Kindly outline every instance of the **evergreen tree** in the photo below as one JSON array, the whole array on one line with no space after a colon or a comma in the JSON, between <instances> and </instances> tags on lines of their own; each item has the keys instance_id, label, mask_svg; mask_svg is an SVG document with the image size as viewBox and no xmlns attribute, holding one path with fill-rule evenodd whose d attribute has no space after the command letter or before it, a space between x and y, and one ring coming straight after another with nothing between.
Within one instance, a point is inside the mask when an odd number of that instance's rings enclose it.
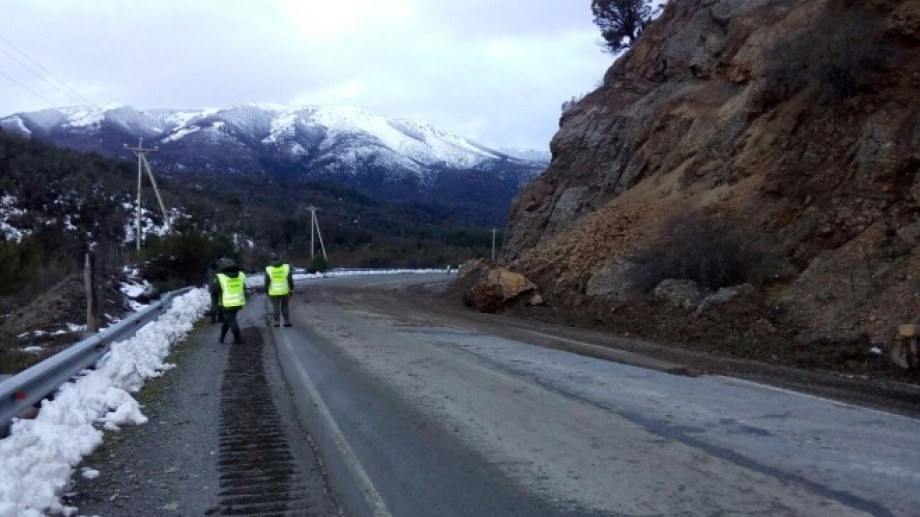
<instances>
[{"instance_id":1,"label":"evergreen tree","mask_svg":"<svg viewBox=\"0 0 920 517\"><path fill-rule=\"evenodd\" d=\"M605 41L605 47L611 53L615 54L630 47L638 38L651 18L652 13L651 0L592 0L592 11L595 23L601 30L601 34Z\"/></svg>"}]
</instances>

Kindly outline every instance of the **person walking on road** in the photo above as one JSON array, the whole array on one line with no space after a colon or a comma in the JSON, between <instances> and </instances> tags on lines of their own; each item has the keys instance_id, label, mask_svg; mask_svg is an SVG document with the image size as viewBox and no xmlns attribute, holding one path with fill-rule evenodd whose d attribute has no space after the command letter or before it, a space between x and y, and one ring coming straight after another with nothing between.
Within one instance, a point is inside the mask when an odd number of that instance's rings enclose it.
<instances>
[{"instance_id":1,"label":"person walking on road","mask_svg":"<svg viewBox=\"0 0 920 517\"><path fill-rule=\"evenodd\" d=\"M219 342L223 343L228 330L232 331L234 343L242 343L239 326L237 320L237 313L245 304L245 275L233 260L225 258L218 261L219 271L216 276L217 280L216 287L218 295L219 304L223 311L223 322L221 328Z\"/></svg>"},{"instance_id":2,"label":"person walking on road","mask_svg":"<svg viewBox=\"0 0 920 517\"><path fill-rule=\"evenodd\" d=\"M208 266L207 280L207 284L210 294L211 300L211 304L209 312L210 318L212 324L223 321L223 312L219 302L219 293L217 276L218 270L218 259L214 259Z\"/></svg>"},{"instance_id":3,"label":"person walking on road","mask_svg":"<svg viewBox=\"0 0 920 517\"><path fill-rule=\"evenodd\" d=\"M265 268L265 291L271 301L273 309L273 327L279 327L282 315L284 320L284 327L292 327L289 315L289 300L294 289L294 284L293 277L290 265L282 261L278 255L272 255L271 260L271 264Z\"/></svg>"}]
</instances>

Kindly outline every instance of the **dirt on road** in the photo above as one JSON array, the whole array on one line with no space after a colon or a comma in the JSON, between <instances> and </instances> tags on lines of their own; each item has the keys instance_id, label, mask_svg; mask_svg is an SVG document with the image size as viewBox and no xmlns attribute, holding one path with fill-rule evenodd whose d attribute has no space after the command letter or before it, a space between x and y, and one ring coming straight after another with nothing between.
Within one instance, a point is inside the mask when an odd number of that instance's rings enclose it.
<instances>
[{"instance_id":1,"label":"dirt on road","mask_svg":"<svg viewBox=\"0 0 920 517\"><path fill-rule=\"evenodd\" d=\"M810 394L848 403L920 418L920 385L890 379L855 375L819 369L803 369L689 349L678 346L635 339L609 331L576 327L511 316L478 313L463 305L449 289L449 280L444 280L415 284L400 290L372 290L352 292L352 303L368 304L378 311L412 318L415 314L419 324L473 328L496 335L537 345L593 357L665 371L679 375L725 375Z\"/></svg>"}]
</instances>

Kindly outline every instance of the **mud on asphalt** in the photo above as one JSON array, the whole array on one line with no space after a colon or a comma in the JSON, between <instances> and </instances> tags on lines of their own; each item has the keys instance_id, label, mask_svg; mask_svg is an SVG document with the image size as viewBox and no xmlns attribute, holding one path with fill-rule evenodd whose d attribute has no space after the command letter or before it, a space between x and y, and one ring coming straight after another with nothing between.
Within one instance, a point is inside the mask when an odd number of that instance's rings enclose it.
<instances>
[{"instance_id":1,"label":"mud on asphalt","mask_svg":"<svg viewBox=\"0 0 920 517\"><path fill-rule=\"evenodd\" d=\"M685 375L721 375L738 378L916 418L920 418L920 384L885 378L875 378L819 369L803 369L699 351L673 343L669 344L652 342L620 334L614 329L583 328L550 322L542 319L479 313L465 306L445 281L411 285L405 289L388 293L368 292L361 302L373 304L377 310L394 314L440 314L443 322L456 321L475 326L493 334L579 354ZM534 339L533 331L565 339Z\"/></svg>"}]
</instances>

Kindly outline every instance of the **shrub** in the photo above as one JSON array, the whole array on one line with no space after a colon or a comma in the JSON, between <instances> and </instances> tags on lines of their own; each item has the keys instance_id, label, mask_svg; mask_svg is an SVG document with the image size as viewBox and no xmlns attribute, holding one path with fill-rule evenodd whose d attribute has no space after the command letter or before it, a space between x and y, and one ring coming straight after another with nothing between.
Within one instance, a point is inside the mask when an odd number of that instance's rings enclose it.
<instances>
[{"instance_id":1,"label":"shrub","mask_svg":"<svg viewBox=\"0 0 920 517\"><path fill-rule=\"evenodd\" d=\"M761 247L753 243L727 220L708 218L696 212L677 215L665 224L660 234L650 245L633 256L631 261L635 263L633 284L643 293L651 292L661 281L668 279L691 279L701 286L712 290L745 283L757 283L755 279L764 275L761 270L766 254Z\"/></svg>"},{"instance_id":2,"label":"shrub","mask_svg":"<svg viewBox=\"0 0 920 517\"><path fill-rule=\"evenodd\" d=\"M769 106L780 102L809 87L814 87L822 100L829 101L848 98L870 88L871 73L884 67L886 54L882 40L882 30L869 14L857 9L847 10L837 10L815 22L811 30L806 30L774 47L767 57L768 69L764 77L762 100Z\"/></svg>"},{"instance_id":3,"label":"shrub","mask_svg":"<svg viewBox=\"0 0 920 517\"><path fill-rule=\"evenodd\" d=\"M819 25L818 31L829 36L826 41L825 50L816 62L816 73L819 83L822 87L822 95L827 99L844 98L853 96L870 87L870 73L879 70L884 66L886 53L882 44L880 28L871 18L854 13L848 16L836 16L823 20Z\"/></svg>"},{"instance_id":4,"label":"shrub","mask_svg":"<svg viewBox=\"0 0 920 517\"><path fill-rule=\"evenodd\" d=\"M209 263L219 256L234 256L233 249L226 249L226 242L219 239L212 239L199 234L173 234L163 237L150 237L141 252L143 261L141 268L142 276L150 282L160 291L167 291L191 285L202 285L206 283Z\"/></svg>"},{"instance_id":5,"label":"shrub","mask_svg":"<svg viewBox=\"0 0 920 517\"><path fill-rule=\"evenodd\" d=\"M0 296L16 294L34 275L38 265L38 259L35 247L31 245L31 240L25 238L22 242L0 241Z\"/></svg>"},{"instance_id":6,"label":"shrub","mask_svg":"<svg viewBox=\"0 0 920 517\"><path fill-rule=\"evenodd\" d=\"M330 268L326 258L322 255L315 255L310 266L308 270L309 273L325 272Z\"/></svg>"},{"instance_id":7,"label":"shrub","mask_svg":"<svg viewBox=\"0 0 920 517\"><path fill-rule=\"evenodd\" d=\"M561 105L561 111L563 115L567 114L570 111L585 97L585 93L583 95L571 97L569 100L564 101Z\"/></svg>"}]
</instances>

